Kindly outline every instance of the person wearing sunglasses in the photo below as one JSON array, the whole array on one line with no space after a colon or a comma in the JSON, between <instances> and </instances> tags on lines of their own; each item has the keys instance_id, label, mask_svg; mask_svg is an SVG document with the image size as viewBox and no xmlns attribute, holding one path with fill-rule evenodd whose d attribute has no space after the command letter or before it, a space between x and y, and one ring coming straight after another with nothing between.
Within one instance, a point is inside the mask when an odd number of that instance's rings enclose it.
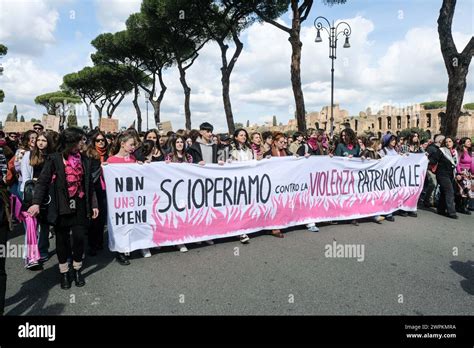
<instances>
[{"instance_id":1,"label":"person wearing sunglasses","mask_svg":"<svg viewBox=\"0 0 474 348\"><path fill-rule=\"evenodd\" d=\"M42 132L44 131L44 127L43 125L39 123L35 123L33 126L33 130L35 130L37 132Z\"/></svg>"},{"instance_id":2,"label":"person wearing sunglasses","mask_svg":"<svg viewBox=\"0 0 474 348\"><path fill-rule=\"evenodd\" d=\"M91 161L91 165L92 179L98 202L99 214L97 219L92 220L88 235L88 242L89 250L88 254L91 256L96 256L98 251L103 250L104 236L104 227L106 223L107 215L107 205L105 183L101 166L102 163L107 162L109 147L105 133L101 131L96 131L92 136L86 150L85 154Z\"/></svg>"},{"instance_id":3,"label":"person wearing sunglasses","mask_svg":"<svg viewBox=\"0 0 474 348\"><path fill-rule=\"evenodd\" d=\"M6 144L11 150L14 154L18 150L19 142L18 134L13 132L9 132L11 133L8 133L8 137L6 139Z\"/></svg>"}]
</instances>

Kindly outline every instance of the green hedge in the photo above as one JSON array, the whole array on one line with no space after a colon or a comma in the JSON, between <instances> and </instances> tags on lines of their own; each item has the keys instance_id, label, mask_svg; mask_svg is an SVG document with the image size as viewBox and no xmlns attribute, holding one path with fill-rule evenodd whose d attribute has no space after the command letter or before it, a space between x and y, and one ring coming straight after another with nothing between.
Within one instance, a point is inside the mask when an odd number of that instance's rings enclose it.
<instances>
[{"instance_id":1,"label":"green hedge","mask_svg":"<svg viewBox=\"0 0 474 348\"><path fill-rule=\"evenodd\" d=\"M441 108L446 107L446 102L442 101L432 101L430 102L426 102L419 104L423 106L424 106L425 110L437 109Z\"/></svg>"}]
</instances>

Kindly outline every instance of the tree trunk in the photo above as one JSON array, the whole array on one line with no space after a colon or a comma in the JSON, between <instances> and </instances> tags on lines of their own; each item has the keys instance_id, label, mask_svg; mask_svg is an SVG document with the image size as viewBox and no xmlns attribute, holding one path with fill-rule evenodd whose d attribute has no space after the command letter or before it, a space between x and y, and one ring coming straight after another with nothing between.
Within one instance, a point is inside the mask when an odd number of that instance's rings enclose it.
<instances>
[{"instance_id":1,"label":"tree trunk","mask_svg":"<svg viewBox=\"0 0 474 348\"><path fill-rule=\"evenodd\" d=\"M230 78L229 74L225 71L224 70L226 69L221 69L222 71L222 76L221 80L222 84L222 92L224 109L226 117L228 128L229 134L233 134L235 130L235 126L232 109L230 97Z\"/></svg>"},{"instance_id":2,"label":"tree trunk","mask_svg":"<svg viewBox=\"0 0 474 348\"><path fill-rule=\"evenodd\" d=\"M232 109L230 95L230 77L236 62L242 51L243 47L243 43L239 39L237 33L233 30L232 32L233 40L235 44L236 48L229 65L228 63L226 54L229 46L224 43L224 39L217 41L220 47L221 51L221 57L222 63L221 72L222 92L224 109L229 132L229 134L233 134L235 130L235 124Z\"/></svg>"},{"instance_id":3,"label":"tree trunk","mask_svg":"<svg viewBox=\"0 0 474 348\"><path fill-rule=\"evenodd\" d=\"M90 104L86 104L87 111L88 115L89 127L91 131L93 130L92 117L92 113L91 111Z\"/></svg>"},{"instance_id":4,"label":"tree trunk","mask_svg":"<svg viewBox=\"0 0 474 348\"><path fill-rule=\"evenodd\" d=\"M446 112L446 116L442 118L441 133L446 135L455 137L457 134L460 111L462 107L463 99L466 87L466 83L467 69L461 69L460 67L459 71L458 76L449 77L447 100Z\"/></svg>"},{"instance_id":5,"label":"tree trunk","mask_svg":"<svg viewBox=\"0 0 474 348\"><path fill-rule=\"evenodd\" d=\"M137 117L137 128L138 132L141 132L142 130L142 120L141 111L138 102L138 98L139 92L138 85L135 85L134 90L134 95L133 104L136 111Z\"/></svg>"},{"instance_id":6,"label":"tree trunk","mask_svg":"<svg viewBox=\"0 0 474 348\"><path fill-rule=\"evenodd\" d=\"M156 127L158 127L158 123L160 123L160 113L161 103L164 97L164 95L167 89L166 85L164 83L162 74L162 70L160 70L157 75L158 75L159 81L161 88L159 95L156 101L154 99L153 101L153 96L151 95L150 101L154 108L154 115Z\"/></svg>"},{"instance_id":7,"label":"tree trunk","mask_svg":"<svg viewBox=\"0 0 474 348\"><path fill-rule=\"evenodd\" d=\"M182 85L185 97L184 103L185 121L185 126L186 130L191 130L191 119L190 102L190 98L191 88L187 85L186 78L186 72L182 65L182 61L178 61L178 68L180 75L180 81Z\"/></svg>"},{"instance_id":8,"label":"tree trunk","mask_svg":"<svg viewBox=\"0 0 474 348\"><path fill-rule=\"evenodd\" d=\"M103 110L103 106L104 105L100 106L96 104L94 105L97 110L99 114L99 119L102 118Z\"/></svg>"},{"instance_id":9,"label":"tree trunk","mask_svg":"<svg viewBox=\"0 0 474 348\"><path fill-rule=\"evenodd\" d=\"M154 100L151 98L150 97L150 102L152 105L154 110L154 114L155 126L157 128L159 123L161 122L160 117L160 111L161 103L158 101Z\"/></svg>"},{"instance_id":10,"label":"tree trunk","mask_svg":"<svg viewBox=\"0 0 474 348\"><path fill-rule=\"evenodd\" d=\"M466 86L466 79L469 67L474 51L474 36L468 43L462 52L458 54L452 35L452 22L455 10L456 0L443 0L443 2L438 20L438 28L441 50L448 74L448 88L446 112L446 116L443 120L441 127L441 132L446 135L452 136L456 136L458 127L458 123Z\"/></svg>"},{"instance_id":11,"label":"tree trunk","mask_svg":"<svg viewBox=\"0 0 474 348\"><path fill-rule=\"evenodd\" d=\"M113 114L124 98L125 96L125 92L124 92L117 94L110 102L110 104L108 108L107 109L108 114L108 118L112 118ZM118 97L118 101L117 99Z\"/></svg>"},{"instance_id":12,"label":"tree trunk","mask_svg":"<svg viewBox=\"0 0 474 348\"><path fill-rule=\"evenodd\" d=\"M292 0L292 10L293 12L292 27L289 40L292 48L291 65L291 79L296 108L296 115L298 131L305 133L306 131L306 120L304 98L301 83L301 57L302 43L300 40L300 26L301 28L300 15L298 9L298 1Z\"/></svg>"}]
</instances>

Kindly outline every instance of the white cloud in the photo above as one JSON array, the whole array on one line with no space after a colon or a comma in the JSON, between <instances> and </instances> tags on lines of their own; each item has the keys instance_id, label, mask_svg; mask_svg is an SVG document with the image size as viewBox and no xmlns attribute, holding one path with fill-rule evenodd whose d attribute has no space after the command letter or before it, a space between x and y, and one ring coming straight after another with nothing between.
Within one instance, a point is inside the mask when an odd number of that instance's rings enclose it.
<instances>
[{"instance_id":1,"label":"white cloud","mask_svg":"<svg viewBox=\"0 0 474 348\"><path fill-rule=\"evenodd\" d=\"M36 56L42 54L47 47L55 42L54 33L59 16L58 11L53 7L54 2L44 0L24 1L3 0L0 4L0 41L6 44L9 48L11 52Z\"/></svg>"},{"instance_id":2,"label":"white cloud","mask_svg":"<svg viewBox=\"0 0 474 348\"><path fill-rule=\"evenodd\" d=\"M142 0L95 0L96 14L100 27L100 32L115 32L123 30L126 28L125 23L127 19L132 13L139 12Z\"/></svg>"},{"instance_id":3,"label":"white cloud","mask_svg":"<svg viewBox=\"0 0 474 348\"><path fill-rule=\"evenodd\" d=\"M23 114L28 120L32 117L37 118L43 114L46 110L41 106L34 105L34 98L38 95L57 90L62 81L62 77L57 73L42 69L35 64L32 59L26 58L8 58L3 64L5 69L1 78L2 88L6 94L4 103L0 103L0 115L4 118L13 109L13 105L17 105L19 114Z\"/></svg>"}]
</instances>

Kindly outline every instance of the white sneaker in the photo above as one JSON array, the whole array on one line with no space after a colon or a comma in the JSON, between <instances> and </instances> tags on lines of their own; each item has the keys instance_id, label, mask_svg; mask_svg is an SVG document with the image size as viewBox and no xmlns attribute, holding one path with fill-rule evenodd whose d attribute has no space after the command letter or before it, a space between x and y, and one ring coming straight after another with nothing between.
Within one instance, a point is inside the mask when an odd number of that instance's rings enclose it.
<instances>
[{"instance_id":1,"label":"white sneaker","mask_svg":"<svg viewBox=\"0 0 474 348\"><path fill-rule=\"evenodd\" d=\"M315 225L313 226L308 227L308 231L313 232L319 232L319 228Z\"/></svg>"},{"instance_id":2,"label":"white sneaker","mask_svg":"<svg viewBox=\"0 0 474 348\"><path fill-rule=\"evenodd\" d=\"M249 242L250 238L249 239L248 235L244 234L245 235L241 235L240 238L240 242L244 244Z\"/></svg>"},{"instance_id":3,"label":"white sneaker","mask_svg":"<svg viewBox=\"0 0 474 348\"><path fill-rule=\"evenodd\" d=\"M187 247L183 244L179 245L177 245L177 247L180 251L180 252L184 253L189 251L188 250Z\"/></svg>"},{"instance_id":4,"label":"white sneaker","mask_svg":"<svg viewBox=\"0 0 474 348\"><path fill-rule=\"evenodd\" d=\"M141 251L144 258L148 258L152 256L150 250L148 249L142 249Z\"/></svg>"}]
</instances>

